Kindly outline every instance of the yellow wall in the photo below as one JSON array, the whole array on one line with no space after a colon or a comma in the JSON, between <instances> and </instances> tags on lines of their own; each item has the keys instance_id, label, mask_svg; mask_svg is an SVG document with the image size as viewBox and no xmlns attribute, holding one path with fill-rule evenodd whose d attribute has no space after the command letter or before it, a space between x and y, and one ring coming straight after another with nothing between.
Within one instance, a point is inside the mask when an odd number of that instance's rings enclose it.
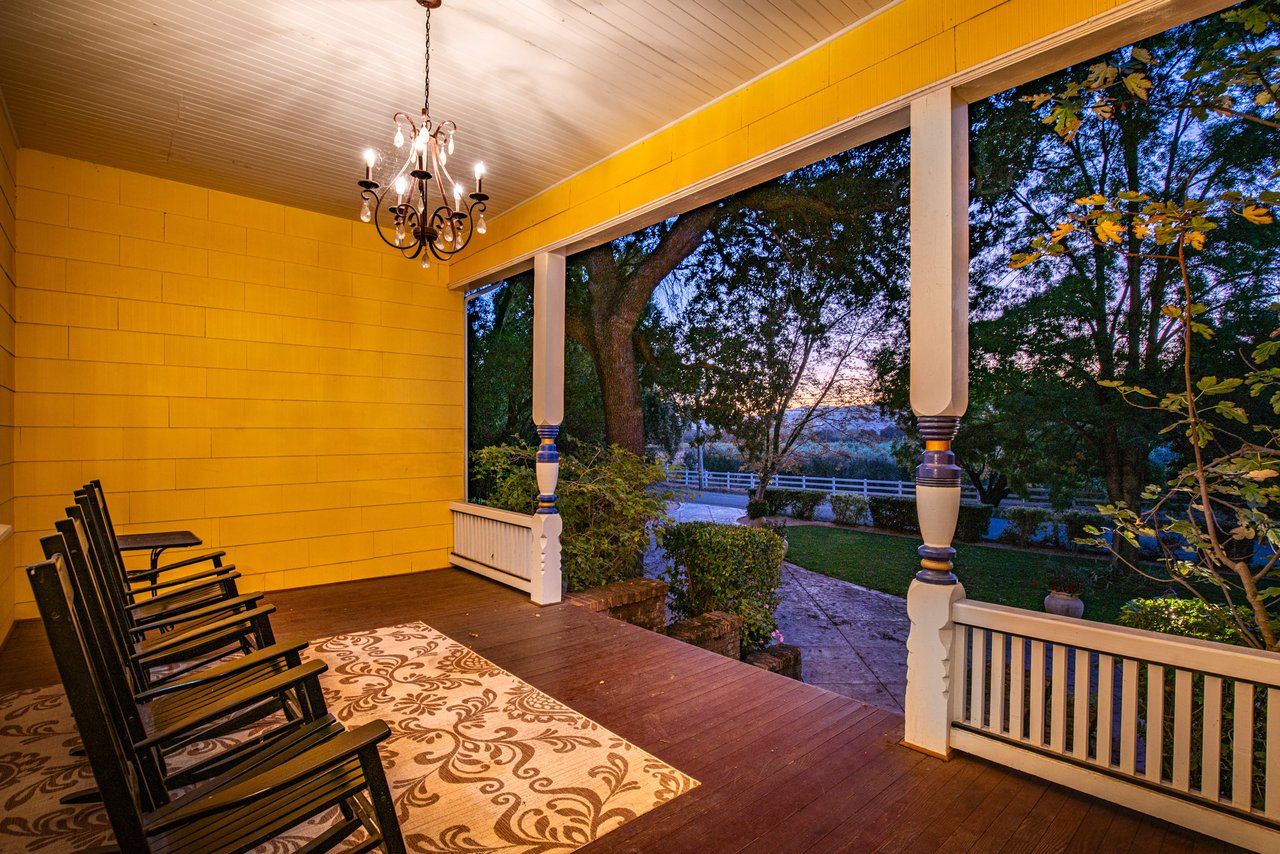
<instances>
[{"instance_id":1,"label":"yellow wall","mask_svg":"<svg viewBox=\"0 0 1280 854\"><path fill-rule=\"evenodd\" d=\"M451 530L447 501L463 496L463 299L445 289L436 269L425 271L381 245L363 224L21 149L17 154L17 348L14 451L15 517L14 553L3 561L4 574L40 557L38 537L50 531L73 488L94 477L102 478L121 531L189 528L229 554L246 577L241 589L293 587L446 566ZM24 575L12 581L18 617L35 616ZM9 284L0 305L13 303Z\"/></svg>"},{"instance_id":2,"label":"yellow wall","mask_svg":"<svg viewBox=\"0 0 1280 854\"><path fill-rule=\"evenodd\" d=\"M2 97L0 97L0 524L13 525L13 448L15 300L16 296L16 188L17 152L15 136L10 126ZM13 539L9 537L0 542L0 643L5 639L12 624L15 599Z\"/></svg>"},{"instance_id":3,"label":"yellow wall","mask_svg":"<svg viewBox=\"0 0 1280 854\"><path fill-rule=\"evenodd\" d=\"M492 271L510 271L540 249L570 247L614 217L624 219L623 232L723 196L737 188L733 184L699 195L689 193L758 159L763 171L752 173L744 187L835 152L805 150L797 163L777 154L787 146L874 111L923 88L981 66L1104 13L1118 10L1117 21L1076 44L1050 47L1038 61L1019 68L1020 77L999 76L999 87L973 94L976 98L1227 5L1223 0L1169 0L1161 5L1148 0L1072 0L905 0L828 43L537 196L492 221L484 246L449 265L453 282L479 284ZM658 213L641 214L641 221L627 220L636 212L657 203ZM661 206L664 198L677 198L670 206ZM1122 7L1136 10L1129 18Z\"/></svg>"}]
</instances>

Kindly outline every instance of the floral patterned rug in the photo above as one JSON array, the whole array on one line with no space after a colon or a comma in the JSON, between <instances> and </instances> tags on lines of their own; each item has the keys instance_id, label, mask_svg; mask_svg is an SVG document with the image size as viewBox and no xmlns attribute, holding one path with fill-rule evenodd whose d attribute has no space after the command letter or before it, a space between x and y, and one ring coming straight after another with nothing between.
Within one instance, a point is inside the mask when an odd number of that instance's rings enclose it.
<instances>
[{"instance_id":1,"label":"floral patterned rug","mask_svg":"<svg viewBox=\"0 0 1280 854\"><path fill-rule=\"evenodd\" d=\"M409 850L424 852L569 852L696 787L698 782L537 690L422 622L314 641L309 652L330 664L322 680L330 711L350 727L381 717L393 732L380 749ZM71 851L110 842L110 827L100 806L62 806L58 798L92 784L87 764L69 754L78 741L61 686L0 694L0 850ZM262 850L286 852L302 845L315 829L305 826ZM312 824L328 824L325 816Z\"/></svg>"}]
</instances>

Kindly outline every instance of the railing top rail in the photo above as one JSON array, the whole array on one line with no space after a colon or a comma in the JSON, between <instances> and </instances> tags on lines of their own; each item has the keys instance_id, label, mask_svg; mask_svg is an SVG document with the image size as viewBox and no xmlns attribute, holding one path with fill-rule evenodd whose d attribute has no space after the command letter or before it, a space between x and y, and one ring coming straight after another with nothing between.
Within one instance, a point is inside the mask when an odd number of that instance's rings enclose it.
<instances>
[{"instance_id":1,"label":"railing top rail","mask_svg":"<svg viewBox=\"0 0 1280 854\"><path fill-rule=\"evenodd\" d=\"M1280 655L1267 652L1195 639L1047 614L1041 614L1017 608L965 599L953 604L952 616L955 623L1143 661L1271 686L1280 687Z\"/></svg>"},{"instance_id":2,"label":"railing top rail","mask_svg":"<svg viewBox=\"0 0 1280 854\"><path fill-rule=\"evenodd\" d=\"M450 509L455 513L491 519L520 527L531 529L534 521L533 516L467 502L450 501Z\"/></svg>"}]
</instances>

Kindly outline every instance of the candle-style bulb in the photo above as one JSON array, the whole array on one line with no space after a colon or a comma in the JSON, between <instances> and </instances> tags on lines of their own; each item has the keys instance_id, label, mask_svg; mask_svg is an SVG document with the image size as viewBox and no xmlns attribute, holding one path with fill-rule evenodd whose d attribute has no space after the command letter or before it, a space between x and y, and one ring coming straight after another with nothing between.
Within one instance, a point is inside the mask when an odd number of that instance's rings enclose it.
<instances>
[{"instance_id":1,"label":"candle-style bulb","mask_svg":"<svg viewBox=\"0 0 1280 854\"><path fill-rule=\"evenodd\" d=\"M397 127L393 142L395 147L398 149L403 147L405 140L402 130L397 123Z\"/></svg>"},{"instance_id":2,"label":"candle-style bulb","mask_svg":"<svg viewBox=\"0 0 1280 854\"><path fill-rule=\"evenodd\" d=\"M364 159L367 166L371 169L375 166L377 159L377 154L372 148L364 150Z\"/></svg>"},{"instance_id":3,"label":"candle-style bulb","mask_svg":"<svg viewBox=\"0 0 1280 854\"><path fill-rule=\"evenodd\" d=\"M454 210L460 210L461 208L462 188L460 184L455 183L453 188L454 196Z\"/></svg>"},{"instance_id":4,"label":"candle-style bulb","mask_svg":"<svg viewBox=\"0 0 1280 854\"><path fill-rule=\"evenodd\" d=\"M482 187L482 180L485 173L485 164L482 162L477 162L474 168L474 172L476 180L476 193L478 194L483 192Z\"/></svg>"},{"instance_id":5,"label":"candle-style bulb","mask_svg":"<svg viewBox=\"0 0 1280 854\"><path fill-rule=\"evenodd\" d=\"M368 201L366 198L363 202L360 212L360 218L362 222L369 222L372 217L372 212Z\"/></svg>"},{"instance_id":6,"label":"candle-style bulb","mask_svg":"<svg viewBox=\"0 0 1280 854\"><path fill-rule=\"evenodd\" d=\"M395 179L394 184L395 192L402 197L408 188L408 182L404 175L400 175Z\"/></svg>"}]
</instances>

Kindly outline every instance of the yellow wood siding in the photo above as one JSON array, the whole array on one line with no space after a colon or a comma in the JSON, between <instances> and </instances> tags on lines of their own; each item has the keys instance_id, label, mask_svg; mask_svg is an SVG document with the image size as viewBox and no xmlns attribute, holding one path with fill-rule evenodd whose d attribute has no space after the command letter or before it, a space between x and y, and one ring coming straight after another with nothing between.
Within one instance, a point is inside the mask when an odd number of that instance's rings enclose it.
<instances>
[{"instance_id":1,"label":"yellow wood siding","mask_svg":"<svg viewBox=\"0 0 1280 854\"><path fill-rule=\"evenodd\" d=\"M50 531L74 487L93 477L102 478L121 530L189 528L231 555L250 589L292 587L446 566L452 530L447 503L463 496L463 300L443 286L437 269L426 271L372 241L363 224L25 150L17 152L17 264L10 241L3 262L3 308L17 304L17 384L13 383L14 322L7 310L0 314L0 413L17 428L0 469L0 514L16 516L15 535L2 561L7 599L0 599L0 618L35 616L25 579L13 570L40 557L38 537ZM14 213L0 214L5 236L14 233ZM14 180L8 172L0 196L13 197ZM10 471L18 497L10 502Z\"/></svg>"}]
</instances>

